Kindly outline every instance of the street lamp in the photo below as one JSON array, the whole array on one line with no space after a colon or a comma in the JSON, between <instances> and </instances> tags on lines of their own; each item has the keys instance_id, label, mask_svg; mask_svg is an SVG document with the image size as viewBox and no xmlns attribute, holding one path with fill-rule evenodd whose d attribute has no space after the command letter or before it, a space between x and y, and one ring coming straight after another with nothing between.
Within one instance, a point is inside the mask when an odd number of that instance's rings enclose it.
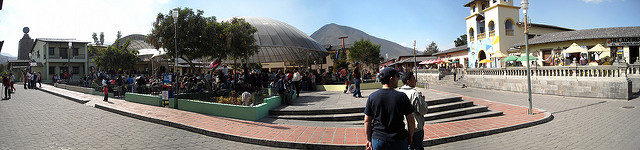
<instances>
[{"instance_id":1,"label":"street lamp","mask_svg":"<svg viewBox=\"0 0 640 150\"><path fill-rule=\"evenodd\" d=\"M174 66L174 74L175 82L177 83L179 82L178 77L177 71L178 59L178 54L177 37L177 24L180 8L174 8L172 12L172 16L174 20L174 39L175 49ZM173 94L178 94L178 91L177 88L180 86L176 84L176 92Z\"/></svg>"},{"instance_id":2,"label":"street lamp","mask_svg":"<svg viewBox=\"0 0 640 150\"><path fill-rule=\"evenodd\" d=\"M528 114L531 115L533 114L532 107L532 99L531 82L531 78L530 61L530 57L528 43L528 17L527 17L529 5L528 0L522 0L521 3L521 7L523 11L524 19L524 23L525 45L527 65L527 79L528 97L529 105Z\"/></svg>"}]
</instances>

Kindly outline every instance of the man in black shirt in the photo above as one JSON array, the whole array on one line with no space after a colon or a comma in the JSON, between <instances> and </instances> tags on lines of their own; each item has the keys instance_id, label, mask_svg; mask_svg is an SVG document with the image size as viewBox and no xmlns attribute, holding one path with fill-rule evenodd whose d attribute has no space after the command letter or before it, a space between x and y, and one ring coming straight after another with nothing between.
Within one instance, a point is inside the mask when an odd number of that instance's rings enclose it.
<instances>
[{"instance_id":1,"label":"man in black shirt","mask_svg":"<svg viewBox=\"0 0 640 150\"><path fill-rule=\"evenodd\" d=\"M353 97L362 98L360 88L361 78L361 74L358 61L357 63L356 61L355 65L355 69L354 67L353 75L355 84L355 90L353 94Z\"/></svg>"},{"instance_id":2,"label":"man in black shirt","mask_svg":"<svg viewBox=\"0 0 640 150\"><path fill-rule=\"evenodd\" d=\"M397 86L399 76L399 72L392 68L385 68L380 72L382 87L383 88L369 95L364 112L365 114L365 129L368 142L367 143L367 149L371 149L375 150L382 149L408 149L408 145L413 141L411 141L413 134L407 134L409 133L413 133L415 122L413 114L414 110L410 101L406 94L394 90ZM404 118L406 118L409 131L405 130Z\"/></svg>"}]
</instances>

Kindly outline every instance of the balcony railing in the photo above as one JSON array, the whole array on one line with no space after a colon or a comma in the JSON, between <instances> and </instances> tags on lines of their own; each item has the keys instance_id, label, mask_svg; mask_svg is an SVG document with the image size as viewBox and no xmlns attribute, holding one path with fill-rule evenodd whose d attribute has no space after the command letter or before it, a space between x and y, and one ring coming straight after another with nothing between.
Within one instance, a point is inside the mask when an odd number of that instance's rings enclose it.
<instances>
[{"instance_id":1,"label":"balcony railing","mask_svg":"<svg viewBox=\"0 0 640 150\"><path fill-rule=\"evenodd\" d=\"M479 33L478 36L479 41L480 39L484 39L486 36L486 34L484 33Z\"/></svg>"},{"instance_id":2,"label":"balcony railing","mask_svg":"<svg viewBox=\"0 0 640 150\"><path fill-rule=\"evenodd\" d=\"M489 37L494 37L495 35L495 30L491 31L489 31Z\"/></svg>"},{"instance_id":3,"label":"balcony railing","mask_svg":"<svg viewBox=\"0 0 640 150\"><path fill-rule=\"evenodd\" d=\"M559 66L546 66L542 67L531 68L531 76L537 76L560 77L626 77L627 74L640 74L640 66L629 67L613 66L581 66L577 67ZM474 68L460 69L460 72L465 75L487 75L510 76L526 76L527 72L526 68L522 67L511 67L509 68Z\"/></svg>"},{"instance_id":4,"label":"balcony railing","mask_svg":"<svg viewBox=\"0 0 640 150\"><path fill-rule=\"evenodd\" d=\"M506 29L506 35L509 36L513 36L514 34L514 30L512 29Z\"/></svg>"},{"instance_id":5,"label":"balcony railing","mask_svg":"<svg viewBox=\"0 0 640 150\"><path fill-rule=\"evenodd\" d=\"M475 39L475 37L474 36L470 36L470 40L472 43Z\"/></svg>"}]
</instances>

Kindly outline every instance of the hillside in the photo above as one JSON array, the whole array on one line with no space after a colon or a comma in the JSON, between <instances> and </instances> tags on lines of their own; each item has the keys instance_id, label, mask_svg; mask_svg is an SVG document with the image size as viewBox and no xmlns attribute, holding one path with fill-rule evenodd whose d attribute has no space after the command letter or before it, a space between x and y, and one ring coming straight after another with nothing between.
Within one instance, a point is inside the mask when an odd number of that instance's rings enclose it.
<instances>
[{"instance_id":1,"label":"hillside","mask_svg":"<svg viewBox=\"0 0 640 150\"><path fill-rule=\"evenodd\" d=\"M324 26L319 29L313 33L310 37L318 42L323 45L329 45L341 47L343 41L337 38L344 36L349 36L345 40L345 44L347 47L352 44L356 41L362 39L369 39L373 43L377 44L381 44L381 49L380 54L384 57L388 53L390 59L395 58L402 55L408 55L412 54L412 49L402 46L399 44L383 39L378 38L370 35L360 30L351 27L338 25L333 23Z\"/></svg>"}]
</instances>

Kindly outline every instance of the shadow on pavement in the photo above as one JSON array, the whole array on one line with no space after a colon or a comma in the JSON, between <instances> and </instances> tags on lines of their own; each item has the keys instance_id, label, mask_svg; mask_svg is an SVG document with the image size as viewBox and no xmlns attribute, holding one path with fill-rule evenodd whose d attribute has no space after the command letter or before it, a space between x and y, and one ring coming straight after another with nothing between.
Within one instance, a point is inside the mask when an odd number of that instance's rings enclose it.
<instances>
[{"instance_id":1,"label":"shadow on pavement","mask_svg":"<svg viewBox=\"0 0 640 150\"><path fill-rule=\"evenodd\" d=\"M564 110L553 112L550 114L556 114L569 111L578 109L592 106L605 103L608 101L601 101L599 102L593 103L588 105L582 106L577 107Z\"/></svg>"}]
</instances>

